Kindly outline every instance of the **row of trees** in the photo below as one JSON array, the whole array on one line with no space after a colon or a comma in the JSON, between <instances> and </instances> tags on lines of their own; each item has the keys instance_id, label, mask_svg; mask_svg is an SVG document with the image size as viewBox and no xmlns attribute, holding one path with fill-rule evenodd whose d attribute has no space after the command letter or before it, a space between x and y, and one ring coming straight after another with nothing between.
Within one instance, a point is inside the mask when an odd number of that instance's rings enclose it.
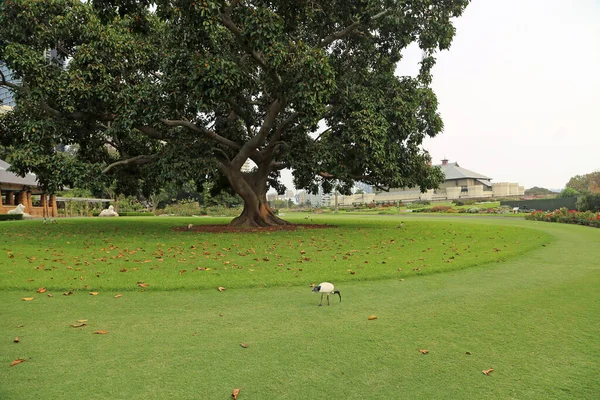
<instances>
[{"instance_id":1,"label":"row of trees","mask_svg":"<svg viewBox=\"0 0 600 400\"><path fill-rule=\"evenodd\" d=\"M281 169L291 168L297 189L349 192L356 179L378 187L419 187L423 190L436 187L444 180L440 169L429 166L430 156L421 147L424 138L437 136L444 126L437 110L437 99L430 86L435 52L449 48L455 32L452 20L462 14L469 0L330 0L324 1L272 0L89 0L13 0L0 3L0 57L21 81L17 85L0 74L0 85L15 91L18 106L2 124L1 145L8 147L12 166L18 173L34 172L50 193L66 185L90 188L113 186L122 194L141 192L148 197L167 184L193 182L200 194L208 184L214 190L227 190L240 196L244 203L243 213L231 223L235 225L285 224L270 210L265 197L270 187L281 193L286 189L279 180ZM418 77L399 77L394 74L403 52L413 42L423 50ZM75 157L66 157L53 149L60 144L77 148ZM257 166L252 172L242 173L242 167L249 158ZM43 56L46 49L56 49L58 56L50 61Z\"/></svg>"},{"instance_id":2,"label":"row of trees","mask_svg":"<svg viewBox=\"0 0 600 400\"><path fill-rule=\"evenodd\" d=\"M596 171L594 172L582 175L577 175L571 178L566 185L566 189L570 189L580 194L600 194L600 171Z\"/></svg>"}]
</instances>

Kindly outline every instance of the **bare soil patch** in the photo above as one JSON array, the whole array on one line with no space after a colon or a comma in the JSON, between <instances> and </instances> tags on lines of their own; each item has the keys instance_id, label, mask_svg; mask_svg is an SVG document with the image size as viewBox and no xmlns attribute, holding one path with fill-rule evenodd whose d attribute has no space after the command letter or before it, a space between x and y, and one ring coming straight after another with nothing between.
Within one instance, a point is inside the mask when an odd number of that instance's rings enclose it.
<instances>
[{"instance_id":1,"label":"bare soil patch","mask_svg":"<svg viewBox=\"0 0 600 400\"><path fill-rule=\"evenodd\" d=\"M189 231L205 233L238 233L261 232L268 232L291 231L311 229L338 228L334 225L322 224L288 224L286 225L281 225L265 227L234 227L227 225L192 225L190 229L186 226L182 227L173 228L174 231Z\"/></svg>"}]
</instances>

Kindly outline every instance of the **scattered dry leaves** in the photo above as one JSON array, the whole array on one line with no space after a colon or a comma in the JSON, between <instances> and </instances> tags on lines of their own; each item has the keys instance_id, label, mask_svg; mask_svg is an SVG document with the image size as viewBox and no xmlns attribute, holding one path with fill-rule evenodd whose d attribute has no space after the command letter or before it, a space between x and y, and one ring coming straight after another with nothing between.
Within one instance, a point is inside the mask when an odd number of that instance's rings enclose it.
<instances>
[{"instance_id":1,"label":"scattered dry leaves","mask_svg":"<svg viewBox=\"0 0 600 400\"><path fill-rule=\"evenodd\" d=\"M489 368L491 369L483 370L482 369L483 374L487 376L489 376L490 373L494 371L494 368Z\"/></svg>"},{"instance_id":2,"label":"scattered dry leaves","mask_svg":"<svg viewBox=\"0 0 600 400\"><path fill-rule=\"evenodd\" d=\"M114 296L114 298L118 298L122 297L122 294L118 294Z\"/></svg>"},{"instance_id":3,"label":"scattered dry leaves","mask_svg":"<svg viewBox=\"0 0 600 400\"><path fill-rule=\"evenodd\" d=\"M25 359L17 359L13 361L12 361L10 365L12 367L26 361Z\"/></svg>"},{"instance_id":4,"label":"scattered dry leaves","mask_svg":"<svg viewBox=\"0 0 600 400\"><path fill-rule=\"evenodd\" d=\"M74 292L71 291L63 293L64 296L68 296L74 294L72 293Z\"/></svg>"},{"instance_id":5,"label":"scattered dry leaves","mask_svg":"<svg viewBox=\"0 0 600 400\"><path fill-rule=\"evenodd\" d=\"M44 287L42 287L37 290L35 291L38 293L43 293L47 291L48 290Z\"/></svg>"},{"instance_id":6,"label":"scattered dry leaves","mask_svg":"<svg viewBox=\"0 0 600 400\"><path fill-rule=\"evenodd\" d=\"M136 284L140 287L145 288L151 286L147 283L139 282Z\"/></svg>"},{"instance_id":7,"label":"scattered dry leaves","mask_svg":"<svg viewBox=\"0 0 600 400\"><path fill-rule=\"evenodd\" d=\"M237 399L240 392L240 389L236 388L235 388L232 393L231 397L233 397L231 398L235 400Z\"/></svg>"},{"instance_id":8,"label":"scattered dry leaves","mask_svg":"<svg viewBox=\"0 0 600 400\"><path fill-rule=\"evenodd\" d=\"M25 297L27 298L22 298L23 301L31 301L35 298L33 297Z\"/></svg>"},{"instance_id":9,"label":"scattered dry leaves","mask_svg":"<svg viewBox=\"0 0 600 400\"><path fill-rule=\"evenodd\" d=\"M239 345L244 348L248 348L248 344L245 342L243 342Z\"/></svg>"},{"instance_id":10,"label":"scattered dry leaves","mask_svg":"<svg viewBox=\"0 0 600 400\"><path fill-rule=\"evenodd\" d=\"M89 294L93 296L96 296L100 293L98 292L90 292Z\"/></svg>"},{"instance_id":11,"label":"scattered dry leaves","mask_svg":"<svg viewBox=\"0 0 600 400\"><path fill-rule=\"evenodd\" d=\"M20 343L20 339L17 335L13 341L15 343Z\"/></svg>"},{"instance_id":12,"label":"scattered dry leaves","mask_svg":"<svg viewBox=\"0 0 600 400\"><path fill-rule=\"evenodd\" d=\"M96 330L92 333L97 334L107 334L110 332L106 330Z\"/></svg>"},{"instance_id":13,"label":"scattered dry leaves","mask_svg":"<svg viewBox=\"0 0 600 400\"><path fill-rule=\"evenodd\" d=\"M218 288L217 288L219 292L221 292L227 289L224 287L219 286Z\"/></svg>"},{"instance_id":14,"label":"scattered dry leaves","mask_svg":"<svg viewBox=\"0 0 600 400\"><path fill-rule=\"evenodd\" d=\"M87 324L83 323L80 323L76 324L71 324L70 326L74 328L78 328L87 326Z\"/></svg>"},{"instance_id":15,"label":"scattered dry leaves","mask_svg":"<svg viewBox=\"0 0 600 400\"><path fill-rule=\"evenodd\" d=\"M377 316L373 315L370 315L368 318L368 320L373 320L377 319Z\"/></svg>"},{"instance_id":16,"label":"scattered dry leaves","mask_svg":"<svg viewBox=\"0 0 600 400\"><path fill-rule=\"evenodd\" d=\"M419 349L419 352L422 354L428 354L429 352L429 350L423 349Z\"/></svg>"}]
</instances>

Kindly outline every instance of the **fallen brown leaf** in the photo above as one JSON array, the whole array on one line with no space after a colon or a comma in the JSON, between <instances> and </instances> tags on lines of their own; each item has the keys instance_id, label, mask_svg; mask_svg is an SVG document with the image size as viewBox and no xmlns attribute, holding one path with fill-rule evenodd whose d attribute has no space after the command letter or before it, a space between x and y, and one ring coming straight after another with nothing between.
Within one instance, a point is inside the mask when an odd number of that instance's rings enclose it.
<instances>
[{"instance_id":1,"label":"fallen brown leaf","mask_svg":"<svg viewBox=\"0 0 600 400\"><path fill-rule=\"evenodd\" d=\"M377 319L377 316L373 315L370 315L368 318L368 320L373 320Z\"/></svg>"},{"instance_id":2,"label":"fallen brown leaf","mask_svg":"<svg viewBox=\"0 0 600 400\"><path fill-rule=\"evenodd\" d=\"M494 371L494 369L492 368L486 370L482 370L483 374L487 376L489 376L490 373Z\"/></svg>"},{"instance_id":3,"label":"fallen brown leaf","mask_svg":"<svg viewBox=\"0 0 600 400\"><path fill-rule=\"evenodd\" d=\"M95 296L99 294L99 292L90 292L89 294L93 296Z\"/></svg>"},{"instance_id":4,"label":"fallen brown leaf","mask_svg":"<svg viewBox=\"0 0 600 400\"><path fill-rule=\"evenodd\" d=\"M147 283L138 282L140 283L136 284L140 287L145 288L151 286Z\"/></svg>"},{"instance_id":5,"label":"fallen brown leaf","mask_svg":"<svg viewBox=\"0 0 600 400\"><path fill-rule=\"evenodd\" d=\"M15 343L20 343L20 340L18 336L12 341Z\"/></svg>"},{"instance_id":6,"label":"fallen brown leaf","mask_svg":"<svg viewBox=\"0 0 600 400\"><path fill-rule=\"evenodd\" d=\"M83 323L80 323L76 324L71 324L70 326L74 328L78 328L87 326L87 324Z\"/></svg>"},{"instance_id":7,"label":"fallen brown leaf","mask_svg":"<svg viewBox=\"0 0 600 400\"><path fill-rule=\"evenodd\" d=\"M240 392L240 389L237 388L233 390L232 395L231 394L232 399L236 400Z\"/></svg>"},{"instance_id":8,"label":"fallen brown leaf","mask_svg":"<svg viewBox=\"0 0 600 400\"><path fill-rule=\"evenodd\" d=\"M118 294L113 297L116 298L122 297L122 294Z\"/></svg>"},{"instance_id":9,"label":"fallen brown leaf","mask_svg":"<svg viewBox=\"0 0 600 400\"><path fill-rule=\"evenodd\" d=\"M315 286L315 284L313 283L309 286L312 288L316 287Z\"/></svg>"},{"instance_id":10,"label":"fallen brown leaf","mask_svg":"<svg viewBox=\"0 0 600 400\"><path fill-rule=\"evenodd\" d=\"M68 296L74 294L72 293L74 292L71 291L63 293L64 296Z\"/></svg>"},{"instance_id":11,"label":"fallen brown leaf","mask_svg":"<svg viewBox=\"0 0 600 400\"><path fill-rule=\"evenodd\" d=\"M76 321L79 323L83 323L89 321L86 319L81 319Z\"/></svg>"},{"instance_id":12,"label":"fallen brown leaf","mask_svg":"<svg viewBox=\"0 0 600 400\"><path fill-rule=\"evenodd\" d=\"M217 289L221 292L227 289L224 287L219 286Z\"/></svg>"},{"instance_id":13,"label":"fallen brown leaf","mask_svg":"<svg viewBox=\"0 0 600 400\"><path fill-rule=\"evenodd\" d=\"M26 361L25 359L17 359L13 361L12 361L10 365L11 367Z\"/></svg>"},{"instance_id":14,"label":"fallen brown leaf","mask_svg":"<svg viewBox=\"0 0 600 400\"><path fill-rule=\"evenodd\" d=\"M419 350L421 354L428 354L429 352L430 351L425 349L421 349Z\"/></svg>"},{"instance_id":15,"label":"fallen brown leaf","mask_svg":"<svg viewBox=\"0 0 600 400\"><path fill-rule=\"evenodd\" d=\"M92 333L97 334L107 334L110 332L106 330L97 330Z\"/></svg>"},{"instance_id":16,"label":"fallen brown leaf","mask_svg":"<svg viewBox=\"0 0 600 400\"><path fill-rule=\"evenodd\" d=\"M47 291L47 289L43 287L42 287L37 290L35 291L38 293L43 293Z\"/></svg>"},{"instance_id":17,"label":"fallen brown leaf","mask_svg":"<svg viewBox=\"0 0 600 400\"><path fill-rule=\"evenodd\" d=\"M465 355L466 354L467 355L471 355L472 353L470 351L466 351Z\"/></svg>"},{"instance_id":18,"label":"fallen brown leaf","mask_svg":"<svg viewBox=\"0 0 600 400\"><path fill-rule=\"evenodd\" d=\"M31 301L35 298L33 297L25 297L27 298L22 298L22 300L27 301Z\"/></svg>"},{"instance_id":19,"label":"fallen brown leaf","mask_svg":"<svg viewBox=\"0 0 600 400\"><path fill-rule=\"evenodd\" d=\"M243 342L239 345L244 348L248 348L248 344L245 342Z\"/></svg>"},{"instance_id":20,"label":"fallen brown leaf","mask_svg":"<svg viewBox=\"0 0 600 400\"><path fill-rule=\"evenodd\" d=\"M47 295L48 297L52 297L54 296L50 293L48 293Z\"/></svg>"}]
</instances>

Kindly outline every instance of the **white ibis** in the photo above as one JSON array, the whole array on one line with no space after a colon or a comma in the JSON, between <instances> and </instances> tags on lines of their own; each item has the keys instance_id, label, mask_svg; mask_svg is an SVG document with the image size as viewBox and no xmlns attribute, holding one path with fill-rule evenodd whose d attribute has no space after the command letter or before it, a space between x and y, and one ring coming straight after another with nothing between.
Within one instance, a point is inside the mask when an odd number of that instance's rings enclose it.
<instances>
[{"instance_id":1,"label":"white ibis","mask_svg":"<svg viewBox=\"0 0 600 400\"><path fill-rule=\"evenodd\" d=\"M319 286L314 287L312 291L316 293L321 293L321 302L318 306L322 306L323 295L326 294L327 298L328 305L330 305L330 295L333 294L337 294L339 297L341 303L341 295L340 291L336 290L334 290L334 285L328 282L323 282L318 285Z\"/></svg>"}]
</instances>

